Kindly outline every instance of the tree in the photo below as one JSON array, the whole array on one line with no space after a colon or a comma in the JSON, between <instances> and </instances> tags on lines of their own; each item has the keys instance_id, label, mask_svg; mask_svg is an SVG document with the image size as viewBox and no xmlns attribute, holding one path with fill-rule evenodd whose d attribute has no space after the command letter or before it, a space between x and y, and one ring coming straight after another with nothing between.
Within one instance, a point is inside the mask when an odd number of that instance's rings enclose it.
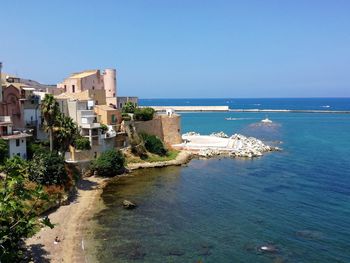
<instances>
[{"instance_id":1,"label":"tree","mask_svg":"<svg viewBox=\"0 0 350 263\"><path fill-rule=\"evenodd\" d=\"M42 185L65 185L69 179L65 169L65 165L63 157L62 157L55 153L51 152L49 153L43 153L35 154L31 162L30 163L28 171L30 180Z\"/></svg>"},{"instance_id":2,"label":"tree","mask_svg":"<svg viewBox=\"0 0 350 263\"><path fill-rule=\"evenodd\" d=\"M154 135L150 135L145 133L141 133L140 135L144 142L145 147L149 152L157 154L161 156L163 156L167 154L167 150L164 146L163 141L162 143L161 139Z\"/></svg>"},{"instance_id":3,"label":"tree","mask_svg":"<svg viewBox=\"0 0 350 263\"><path fill-rule=\"evenodd\" d=\"M130 102L126 102L122 108L122 113L134 113L134 112L136 108L136 107L135 103L128 101Z\"/></svg>"},{"instance_id":4,"label":"tree","mask_svg":"<svg viewBox=\"0 0 350 263\"><path fill-rule=\"evenodd\" d=\"M134 114L134 119L140 121L145 121L152 120L154 115L155 111L154 109L150 107L145 107L147 108L139 108L135 109Z\"/></svg>"},{"instance_id":5,"label":"tree","mask_svg":"<svg viewBox=\"0 0 350 263\"><path fill-rule=\"evenodd\" d=\"M0 182L0 262L20 262L24 255L23 250L24 250L23 239L34 233L34 230L39 226L47 225L48 226L53 227L48 218L41 221L36 220L36 210L38 201L43 200L47 200L47 196L44 192L41 186L37 186L33 189L29 189L26 182L27 170L28 166L26 162L16 155L15 157L6 160L5 165L0 169L4 174L4 178Z\"/></svg>"},{"instance_id":6,"label":"tree","mask_svg":"<svg viewBox=\"0 0 350 263\"><path fill-rule=\"evenodd\" d=\"M62 152L66 152L68 150L69 146L73 144L75 140L78 136L79 135L77 126L73 119L60 113L57 117L56 120L54 130L55 146L58 150Z\"/></svg>"},{"instance_id":7,"label":"tree","mask_svg":"<svg viewBox=\"0 0 350 263\"><path fill-rule=\"evenodd\" d=\"M105 176L109 177L114 176L121 172L124 167L125 162L125 158L122 152L121 151L117 151L113 149L114 150L108 150L102 153L97 159L92 162L91 166L91 170L95 172L96 171L99 176Z\"/></svg>"},{"instance_id":8,"label":"tree","mask_svg":"<svg viewBox=\"0 0 350 263\"><path fill-rule=\"evenodd\" d=\"M5 140L0 138L0 163L3 163L8 156L8 144Z\"/></svg>"},{"instance_id":9,"label":"tree","mask_svg":"<svg viewBox=\"0 0 350 263\"><path fill-rule=\"evenodd\" d=\"M51 153L53 149L53 129L58 116L60 114L59 105L52 94L46 94L44 99L42 100L41 109L43 118L44 116L45 124L49 132L50 148Z\"/></svg>"}]
</instances>

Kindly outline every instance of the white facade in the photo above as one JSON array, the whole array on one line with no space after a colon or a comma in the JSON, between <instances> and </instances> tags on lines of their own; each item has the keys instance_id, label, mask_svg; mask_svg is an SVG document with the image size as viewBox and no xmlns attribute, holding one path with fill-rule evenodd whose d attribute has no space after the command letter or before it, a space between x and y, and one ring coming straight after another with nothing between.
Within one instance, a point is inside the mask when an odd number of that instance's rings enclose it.
<instances>
[{"instance_id":1,"label":"white facade","mask_svg":"<svg viewBox=\"0 0 350 263\"><path fill-rule=\"evenodd\" d=\"M13 157L13 156L17 155L24 159L27 159L26 148L26 137L22 137L22 138L13 139L9 139L8 141L9 149L9 157Z\"/></svg>"}]
</instances>

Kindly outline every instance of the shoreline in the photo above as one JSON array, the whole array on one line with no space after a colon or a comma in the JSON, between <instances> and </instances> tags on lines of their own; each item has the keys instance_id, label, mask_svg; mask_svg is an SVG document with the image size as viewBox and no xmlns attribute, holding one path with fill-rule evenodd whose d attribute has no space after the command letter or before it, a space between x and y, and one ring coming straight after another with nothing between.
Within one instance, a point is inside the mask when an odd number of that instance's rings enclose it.
<instances>
[{"instance_id":1,"label":"shoreline","mask_svg":"<svg viewBox=\"0 0 350 263\"><path fill-rule=\"evenodd\" d=\"M82 262L86 263L86 255L84 251L84 247L83 238L86 225L96 211L96 201L100 198L103 189L110 179L116 177L107 178L91 176L92 177L84 177L77 183L77 192L74 199L67 205L63 205L48 214L51 221L56 226L52 229L46 227L42 228L32 237L25 240L26 245L33 258L33 262L50 262L54 263L63 262ZM193 154L188 151L180 151L175 160L150 163L137 163L129 164L126 168L131 172L138 169L153 168L157 168L169 166L176 166L188 163L192 158ZM54 240L56 236L61 240L58 244L54 244Z\"/></svg>"},{"instance_id":2,"label":"shoreline","mask_svg":"<svg viewBox=\"0 0 350 263\"><path fill-rule=\"evenodd\" d=\"M102 192L102 190L108 181L108 178L101 178L92 176L83 178L78 182L76 197L67 205L61 206L54 211L48 214L51 221L56 226L52 229L45 227L40 229L33 237L29 238L25 241L26 245L30 252L33 258L33 262L51 262L55 263L62 262L85 262L85 256L83 248L82 240L85 224L91 217L95 208L95 204ZM54 245L54 240L56 235L61 241Z\"/></svg>"}]
</instances>

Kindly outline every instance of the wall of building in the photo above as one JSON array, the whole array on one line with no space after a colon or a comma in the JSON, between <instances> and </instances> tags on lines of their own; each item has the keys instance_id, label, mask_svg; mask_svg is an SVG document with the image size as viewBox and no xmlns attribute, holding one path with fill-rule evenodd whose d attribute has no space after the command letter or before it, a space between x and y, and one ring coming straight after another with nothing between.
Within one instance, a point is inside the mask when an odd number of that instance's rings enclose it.
<instances>
[{"instance_id":1,"label":"wall of building","mask_svg":"<svg viewBox=\"0 0 350 263\"><path fill-rule=\"evenodd\" d=\"M3 101L1 104L0 111L0 115L3 116L11 116L12 121L15 127L21 128L24 127L23 112L23 108L21 104L20 99L21 95L19 89L13 86L9 86L5 88L3 88Z\"/></svg>"},{"instance_id":2,"label":"wall of building","mask_svg":"<svg viewBox=\"0 0 350 263\"><path fill-rule=\"evenodd\" d=\"M119 110L115 109L107 109L109 110L104 109L105 105L101 105L104 107L99 107L97 104L94 108L94 110L96 114L98 117L99 122L106 125L113 125L120 124L122 120L121 114Z\"/></svg>"},{"instance_id":3,"label":"wall of building","mask_svg":"<svg viewBox=\"0 0 350 263\"><path fill-rule=\"evenodd\" d=\"M181 133L181 117L175 114L171 116L161 115L157 115L153 120L147 121L141 121L135 122L135 128L138 133L143 132L154 135L158 136L164 143L168 145L177 144L182 142Z\"/></svg>"},{"instance_id":4,"label":"wall of building","mask_svg":"<svg viewBox=\"0 0 350 263\"><path fill-rule=\"evenodd\" d=\"M16 139L14 139L8 140L9 146L9 156L11 157L16 155L19 153L21 158L25 159L27 158L26 153L26 138L19 138L19 146L16 145Z\"/></svg>"},{"instance_id":5,"label":"wall of building","mask_svg":"<svg viewBox=\"0 0 350 263\"><path fill-rule=\"evenodd\" d=\"M130 101L131 102L137 105L135 106L138 106L138 97L117 97L117 108L121 109L124 105L126 103Z\"/></svg>"}]
</instances>

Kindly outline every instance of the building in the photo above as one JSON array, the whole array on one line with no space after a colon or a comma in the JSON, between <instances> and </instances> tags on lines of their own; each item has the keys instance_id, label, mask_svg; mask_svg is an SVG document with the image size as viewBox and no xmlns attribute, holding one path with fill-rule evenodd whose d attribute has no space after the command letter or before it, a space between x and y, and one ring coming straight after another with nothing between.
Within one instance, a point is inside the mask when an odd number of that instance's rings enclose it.
<instances>
[{"instance_id":1,"label":"building","mask_svg":"<svg viewBox=\"0 0 350 263\"><path fill-rule=\"evenodd\" d=\"M111 104L116 105L117 103L116 96L117 98L117 93L116 70L114 69L105 69L103 73L99 70L89 70L71 74L72 75L62 81L63 82L57 84L57 88L61 90L66 93L79 93L88 90L104 90L106 95L107 105Z\"/></svg>"},{"instance_id":2,"label":"building","mask_svg":"<svg viewBox=\"0 0 350 263\"><path fill-rule=\"evenodd\" d=\"M2 83L1 87L0 106L0 116L10 116L14 126L18 128L22 128L34 125L37 130L40 120L40 99L37 93L44 93L59 94L61 91L54 86L50 85L45 85L33 80L21 78L4 73L1 76Z\"/></svg>"},{"instance_id":3,"label":"building","mask_svg":"<svg viewBox=\"0 0 350 263\"><path fill-rule=\"evenodd\" d=\"M26 148L27 142L27 138L32 136L30 134L18 130L14 130L13 127L13 123L10 116L0 116L0 138L1 138L8 142L9 156L10 157L17 155L24 159L28 158L27 157L27 152Z\"/></svg>"},{"instance_id":4,"label":"building","mask_svg":"<svg viewBox=\"0 0 350 263\"><path fill-rule=\"evenodd\" d=\"M86 90L78 93L63 93L55 97L59 105L61 112L67 116L71 117L77 124L80 130L81 135L89 139L91 147L91 151L78 151L71 146L70 153L66 154L66 159L69 161L86 161L90 159L95 158L102 152L108 149L112 149L118 146L117 136L120 128L120 124L122 120L120 111L106 104L100 105L99 102L106 103L105 90ZM101 124L107 125L107 130L101 129Z\"/></svg>"},{"instance_id":5,"label":"building","mask_svg":"<svg viewBox=\"0 0 350 263\"><path fill-rule=\"evenodd\" d=\"M118 109L122 109L124 105L128 102L130 102L134 103L137 108L138 104L138 97L117 97L117 105Z\"/></svg>"}]
</instances>

